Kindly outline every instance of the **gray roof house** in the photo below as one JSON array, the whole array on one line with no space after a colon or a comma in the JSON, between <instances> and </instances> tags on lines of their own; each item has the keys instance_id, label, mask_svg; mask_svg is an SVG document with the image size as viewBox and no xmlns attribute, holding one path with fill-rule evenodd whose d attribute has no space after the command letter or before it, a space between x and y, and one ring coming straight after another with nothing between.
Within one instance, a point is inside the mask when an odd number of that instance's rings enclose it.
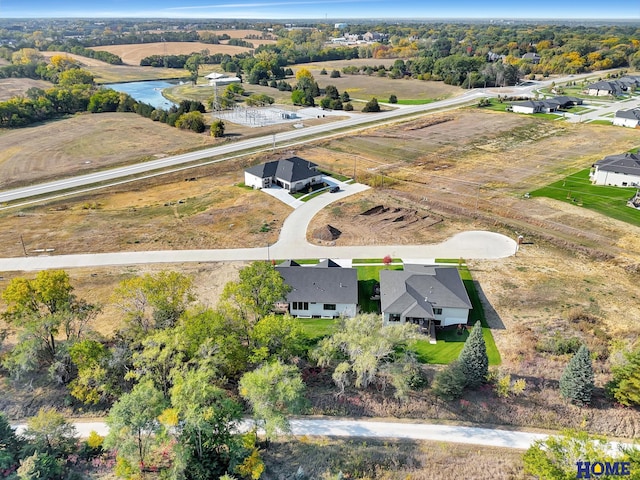
<instances>
[{"instance_id":1,"label":"gray roof house","mask_svg":"<svg viewBox=\"0 0 640 480\"><path fill-rule=\"evenodd\" d=\"M302 190L310 185L322 183L322 173L317 170L317 164L298 157L290 157L290 158L273 161L254 166L245 170L245 185L255 188L268 188L273 185L277 185L291 192Z\"/></svg>"},{"instance_id":2,"label":"gray roof house","mask_svg":"<svg viewBox=\"0 0 640 480\"><path fill-rule=\"evenodd\" d=\"M640 154L625 153L623 154L608 156L593 165L593 169L590 173L591 182L597 185L608 185L624 187L632 187L640 185Z\"/></svg>"},{"instance_id":3,"label":"gray roof house","mask_svg":"<svg viewBox=\"0 0 640 480\"><path fill-rule=\"evenodd\" d=\"M528 52L530 53L525 53L522 57L523 60L526 60L532 62L533 64L537 64L540 62L541 58L539 54L534 52Z\"/></svg>"},{"instance_id":4,"label":"gray roof house","mask_svg":"<svg viewBox=\"0 0 640 480\"><path fill-rule=\"evenodd\" d=\"M511 106L512 111L516 113L524 113L528 114L544 112L546 113L553 112L575 105L580 105L584 102L581 98L566 96L557 96L552 98L540 100L530 100L519 102L514 102Z\"/></svg>"},{"instance_id":5,"label":"gray roof house","mask_svg":"<svg viewBox=\"0 0 640 480\"><path fill-rule=\"evenodd\" d=\"M640 108L625 110L618 110L615 114L613 121L613 125L634 128L640 127Z\"/></svg>"},{"instance_id":6,"label":"gray roof house","mask_svg":"<svg viewBox=\"0 0 640 480\"><path fill-rule=\"evenodd\" d=\"M353 317L357 314L358 290L357 270L352 268L344 268L331 260L325 260L314 266L302 266L294 261L288 260L275 267L291 290L287 295L285 307L292 316L319 318Z\"/></svg>"},{"instance_id":7,"label":"gray roof house","mask_svg":"<svg viewBox=\"0 0 640 480\"><path fill-rule=\"evenodd\" d=\"M445 326L466 324L472 305L458 271L455 267L448 267L404 264L404 271L392 270L380 270L381 308L385 325L397 322L404 323L408 322L417 324L431 333L436 326Z\"/></svg>"},{"instance_id":8,"label":"gray roof house","mask_svg":"<svg viewBox=\"0 0 640 480\"><path fill-rule=\"evenodd\" d=\"M623 86L619 84L615 81L599 81L586 86L586 92L588 95L599 96L604 96L611 95L616 96L622 94L623 90Z\"/></svg>"}]
</instances>

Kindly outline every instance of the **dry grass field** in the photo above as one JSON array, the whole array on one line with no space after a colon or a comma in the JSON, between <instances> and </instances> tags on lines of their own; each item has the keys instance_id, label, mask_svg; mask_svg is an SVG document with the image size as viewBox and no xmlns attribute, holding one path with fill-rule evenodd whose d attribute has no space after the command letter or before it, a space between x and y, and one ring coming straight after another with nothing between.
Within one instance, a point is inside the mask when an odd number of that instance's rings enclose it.
<instances>
[{"instance_id":1,"label":"dry grass field","mask_svg":"<svg viewBox=\"0 0 640 480\"><path fill-rule=\"evenodd\" d=\"M27 91L31 88L47 89L53 86L50 82L25 78L4 78L0 80L0 102L5 101L13 97L24 96Z\"/></svg>"},{"instance_id":2,"label":"dry grass field","mask_svg":"<svg viewBox=\"0 0 640 480\"><path fill-rule=\"evenodd\" d=\"M207 135L184 131L129 113L104 113L100 114L82 114L36 126L2 132L3 148L0 152L0 188L6 188L32 182L61 177L131 162L151 159L213 145L222 141Z\"/></svg>"},{"instance_id":3,"label":"dry grass field","mask_svg":"<svg viewBox=\"0 0 640 480\"><path fill-rule=\"evenodd\" d=\"M523 471L522 452L516 450L458 444L454 445L438 442L324 438L297 437L292 439L276 441L261 453L266 467L262 477L266 480L280 480L294 478L300 467L308 479L333 479L340 470L345 478L399 480L436 480L462 478L509 480L529 478Z\"/></svg>"},{"instance_id":4,"label":"dry grass field","mask_svg":"<svg viewBox=\"0 0 640 480\"><path fill-rule=\"evenodd\" d=\"M197 53L207 49L210 53L221 53L233 55L250 51L250 48L221 44L211 44L199 42L155 42L157 43L134 44L112 45L96 47L92 47L93 50L100 51L107 51L119 56L122 60L124 64L138 66L141 59L151 55L173 55Z\"/></svg>"}]
</instances>

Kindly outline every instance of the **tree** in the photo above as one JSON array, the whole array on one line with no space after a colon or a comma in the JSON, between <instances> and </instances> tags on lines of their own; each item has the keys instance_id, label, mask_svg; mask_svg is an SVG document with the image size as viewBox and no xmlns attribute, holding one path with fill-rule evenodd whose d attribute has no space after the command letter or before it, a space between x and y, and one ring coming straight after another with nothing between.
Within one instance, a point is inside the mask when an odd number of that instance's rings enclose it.
<instances>
[{"instance_id":1,"label":"tree","mask_svg":"<svg viewBox=\"0 0 640 480\"><path fill-rule=\"evenodd\" d=\"M2 293L2 299L9 305L2 317L9 323L18 326L21 330L19 334L20 342L9 357L6 364L14 374L35 369L42 362L49 367L60 359L57 336L62 332L69 343L80 340L86 333L87 325L99 311L99 307L77 299L72 293L73 289L68 274L61 270L46 270L38 273L34 279L18 277L13 279Z\"/></svg>"},{"instance_id":2,"label":"tree","mask_svg":"<svg viewBox=\"0 0 640 480\"><path fill-rule=\"evenodd\" d=\"M116 288L114 292L114 301L125 315L126 331L134 337L147 334L154 329L171 327L175 325L178 319L185 311L187 307L195 298L193 291L193 278L178 272L163 271L155 274L148 274L123 280Z\"/></svg>"},{"instance_id":3,"label":"tree","mask_svg":"<svg viewBox=\"0 0 640 480\"><path fill-rule=\"evenodd\" d=\"M590 404L592 394L594 387L594 374L589 349L583 344L575 355L571 358L564 370L560 379L560 391L562 396L574 403L581 405Z\"/></svg>"},{"instance_id":4,"label":"tree","mask_svg":"<svg viewBox=\"0 0 640 480\"><path fill-rule=\"evenodd\" d=\"M389 98L389 103L394 104L396 104L398 101L397 96L395 94L391 94Z\"/></svg>"},{"instance_id":5,"label":"tree","mask_svg":"<svg viewBox=\"0 0 640 480\"><path fill-rule=\"evenodd\" d=\"M186 478L217 478L227 472L231 463L238 463L241 450L238 437L234 434L242 415L242 407L229 396L227 392L215 385L216 379L215 372L210 368L198 368L178 377L171 391L171 405L177 411L179 422L174 426L180 443L179 453L182 457L181 462L185 467Z\"/></svg>"},{"instance_id":6,"label":"tree","mask_svg":"<svg viewBox=\"0 0 640 480\"><path fill-rule=\"evenodd\" d=\"M251 335L253 347L253 351L251 359L254 363L259 363L272 358L276 358L282 361L286 361L295 356L299 355L303 352L305 337L298 321L289 316L277 316L274 314L270 314L259 320L252 330Z\"/></svg>"},{"instance_id":7,"label":"tree","mask_svg":"<svg viewBox=\"0 0 640 480\"><path fill-rule=\"evenodd\" d=\"M320 366L336 365L333 375L334 382L340 389L340 393L344 392L345 387L353 383L356 388L367 388L372 382L385 383L390 377L390 366L408 364L412 358L404 350L408 341L417 336L416 326L409 324L383 326L380 315L368 314L362 314L350 319L342 319L336 330L332 335L321 340L313 354Z\"/></svg>"},{"instance_id":8,"label":"tree","mask_svg":"<svg viewBox=\"0 0 640 480\"><path fill-rule=\"evenodd\" d=\"M633 351L625 354L625 362L612 368L613 374L613 380L607 384L607 393L622 405L636 407L640 406L640 347Z\"/></svg>"},{"instance_id":9,"label":"tree","mask_svg":"<svg viewBox=\"0 0 640 480\"><path fill-rule=\"evenodd\" d=\"M70 394L75 398L85 403L92 404L96 404L106 397L107 391L105 384L107 380L107 369L105 366L106 360L110 357L110 353L105 346L98 342L93 340L84 340L75 344L69 349L69 353L71 360L76 367L78 371L77 377L70 382L69 386Z\"/></svg>"},{"instance_id":10,"label":"tree","mask_svg":"<svg viewBox=\"0 0 640 480\"><path fill-rule=\"evenodd\" d=\"M205 131L205 125L203 115L198 111L190 111L179 116L175 123L175 126L180 129L193 131L197 133L201 133Z\"/></svg>"},{"instance_id":11,"label":"tree","mask_svg":"<svg viewBox=\"0 0 640 480\"><path fill-rule=\"evenodd\" d=\"M635 471L639 466L637 459L638 450L633 448L626 452L614 453L606 438L582 432L568 430L557 436L551 436L544 440L536 440L523 456L525 472L535 476L542 480L572 480L576 478L577 462L631 461L631 472ZM599 478L610 478L603 476Z\"/></svg>"},{"instance_id":12,"label":"tree","mask_svg":"<svg viewBox=\"0 0 640 480\"><path fill-rule=\"evenodd\" d=\"M27 427L23 434L23 436L29 444L27 451L45 453L57 458L61 458L74 452L77 447L77 433L75 427L70 423L68 423L64 417L53 409L47 409L41 408L36 416L32 417L27 420Z\"/></svg>"},{"instance_id":13,"label":"tree","mask_svg":"<svg viewBox=\"0 0 640 480\"><path fill-rule=\"evenodd\" d=\"M340 78L341 76L340 71L338 70L332 70L331 75L330 73L330 78Z\"/></svg>"},{"instance_id":14,"label":"tree","mask_svg":"<svg viewBox=\"0 0 640 480\"><path fill-rule=\"evenodd\" d=\"M362 111L365 112L380 112L380 107L376 98L375 97L368 101Z\"/></svg>"},{"instance_id":15,"label":"tree","mask_svg":"<svg viewBox=\"0 0 640 480\"><path fill-rule=\"evenodd\" d=\"M189 57L184 64L184 68L190 72L190 79L194 84L197 82L199 67L203 60L202 56L199 54L194 54Z\"/></svg>"},{"instance_id":16,"label":"tree","mask_svg":"<svg viewBox=\"0 0 640 480\"><path fill-rule=\"evenodd\" d=\"M239 389L240 395L248 401L252 408L256 426L264 428L268 440L274 439L278 433L291 431L286 413L300 413L304 406L304 384L296 366L286 365L279 361L275 361L264 365L251 372L246 373L240 380Z\"/></svg>"},{"instance_id":17,"label":"tree","mask_svg":"<svg viewBox=\"0 0 640 480\"><path fill-rule=\"evenodd\" d=\"M0 412L0 476L8 476L10 472L14 471L19 463L20 455L23 445L23 441L16 435L14 430L9 423L4 413Z\"/></svg>"},{"instance_id":18,"label":"tree","mask_svg":"<svg viewBox=\"0 0 640 480\"><path fill-rule=\"evenodd\" d=\"M63 475L64 471L61 460L55 458L52 454L37 452L23 459L20 466L17 470L17 477L21 480L58 480L65 477Z\"/></svg>"},{"instance_id":19,"label":"tree","mask_svg":"<svg viewBox=\"0 0 640 480\"><path fill-rule=\"evenodd\" d=\"M290 288L279 273L271 263L262 261L257 261L239 271L239 280L227 283L223 289L222 300L235 309L242 319L249 320L252 325L272 311L274 303L285 299Z\"/></svg>"},{"instance_id":20,"label":"tree","mask_svg":"<svg viewBox=\"0 0 640 480\"><path fill-rule=\"evenodd\" d=\"M211 136L218 138L224 137L225 129L225 125L223 121L219 119L218 119L211 124L210 130Z\"/></svg>"},{"instance_id":21,"label":"tree","mask_svg":"<svg viewBox=\"0 0 640 480\"><path fill-rule=\"evenodd\" d=\"M458 359L466 378L466 387L475 388L485 383L488 373L488 359L485 342L483 335L481 322L477 321L465 343Z\"/></svg>"},{"instance_id":22,"label":"tree","mask_svg":"<svg viewBox=\"0 0 640 480\"><path fill-rule=\"evenodd\" d=\"M456 399L461 397L466 385L466 379L465 372L459 360L456 360L437 373L434 379L433 392L436 396L448 401Z\"/></svg>"},{"instance_id":23,"label":"tree","mask_svg":"<svg viewBox=\"0 0 640 480\"><path fill-rule=\"evenodd\" d=\"M151 380L137 384L129 393L122 395L109 412L106 422L109 427L109 433L104 441L105 448L116 450L119 456L127 460L132 467L139 469L143 469L152 447L160 440L161 425L157 419L167 405L161 392L155 388Z\"/></svg>"}]
</instances>

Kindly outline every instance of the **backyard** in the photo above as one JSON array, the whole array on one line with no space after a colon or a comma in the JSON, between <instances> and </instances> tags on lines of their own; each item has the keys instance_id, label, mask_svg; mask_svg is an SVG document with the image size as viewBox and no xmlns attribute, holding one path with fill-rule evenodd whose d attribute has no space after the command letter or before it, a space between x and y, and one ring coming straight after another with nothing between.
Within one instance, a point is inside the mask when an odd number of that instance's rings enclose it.
<instances>
[{"instance_id":1,"label":"backyard","mask_svg":"<svg viewBox=\"0 0 640 480\"><path fill-rule=\"evenodd\" d=\"M409 348L416 353L419 362L426 364L448 364L458 357L469 334L467 329L448 328L436 331L437 343L432 345L428 339L420 339L414 342ZM484 315L484 311L481 303L470 272L466 266L459 266L458 268L473 307L469 317L469 325L473 325L477 320L481 322L490 365L495 366L501 364L501 358ZM365 313L380 313L380 301L371 299L374 285L379 282L379 273L381 269L403 270L402 265L385 266L381 265L356 266L358 273L358 300L361 310ZM337 320L317 319L298 319L306 337L312 342L332 333L337 325Z\"/></svg>"}]
</instances>

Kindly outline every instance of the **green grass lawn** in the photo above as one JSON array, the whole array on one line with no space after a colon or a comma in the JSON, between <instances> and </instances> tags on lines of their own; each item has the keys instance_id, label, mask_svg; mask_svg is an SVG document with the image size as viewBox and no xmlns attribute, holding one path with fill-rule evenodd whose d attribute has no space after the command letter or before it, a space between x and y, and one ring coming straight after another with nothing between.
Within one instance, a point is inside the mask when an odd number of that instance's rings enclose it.
<instances>
[{"instance_id":1,"label":"green grass lawn","mask_svg":"<svg viewBox=\"0 0 640 480\"><path fill-rule=\"evenodd\" d=\"M298 321L302 329L304 335L312 342L331 334L335 331L338 321L337 319L327 319L299 318Z\"/></svg>"},{"instance_id":2,"label":"green grass lawn","mask_svg":"<svg viewBox=\"0 0 640 480\"><path fill-rule=\"evenodd\" d=\"M370 300L372 294L374 285L379 282L379 271L383 269L400 270L404 268L400 265L392 265L388 267L381 265L373 265L369 266L356 266L358 279L358 300L361 310L365 313L380 313L380 300Z\"/></svg>"},{"instance_id":3,"label":"green grass lawn","mask_svg":"<svg viewBox=\"0 0 640 480\"><path fill-rule=\"evenodd\" d=\"M323 174L327 176L330 176L341 182L345 182L351 178L338 173L337 173L322 169L318 170Z\"/></svg>"},{"instance_id":4,"label":"green grass lawn","mask_svg":"<svg viewBox=\"0 0 640 480\"><path fill-rule=\"evenodd\" d=\"M545 197L576 205L634 225L640 225L640 212L632 208L626 206L626 202L633 197L636 189L630 188L592 185L589 179L590 169L585 169L540 189L530 192L530 196Z\"/></svg>"},{"instance_id":5,"label":"green grass lawn","mask_svg":"<svg viewBox=\"0 0 640 480\"><path fill-rule=\"evenodd\" d=\"M383 263L383 259L353 259L351 264L370 264ZM399 258L393 258L391 259L392 263L400 263L403 261Z\"/></svg>"},{"instance_id":6,"label":"green grass lawn","mask_svg":"<svg viewBox=\"0 0 640 480\"><path fill-rule=\"evenodd\" d=\"M435 100L432 99L398 99L397 104L404 105L421 105L431 103Z\"/></svg>"}]
</instances>

